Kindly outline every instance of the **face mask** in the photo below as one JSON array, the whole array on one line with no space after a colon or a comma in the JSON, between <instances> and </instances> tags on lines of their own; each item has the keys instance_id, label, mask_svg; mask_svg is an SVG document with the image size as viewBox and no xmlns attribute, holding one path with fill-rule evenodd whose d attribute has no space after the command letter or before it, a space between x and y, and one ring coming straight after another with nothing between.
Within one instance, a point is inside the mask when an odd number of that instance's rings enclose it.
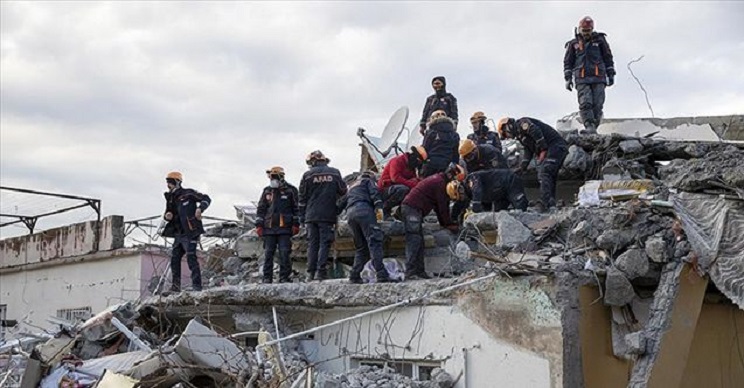
<instances>
[{"instance_id":1,"label":"face mask","mask_svg":"<svg viewBox=\"0 0 744 388\"><path fill-rule=\"evenodd\" d=\"M273 188L278 188L280 185L280 181L276 179L271 179L270 182L270 187Z\"/></svg>"}]
</instances>

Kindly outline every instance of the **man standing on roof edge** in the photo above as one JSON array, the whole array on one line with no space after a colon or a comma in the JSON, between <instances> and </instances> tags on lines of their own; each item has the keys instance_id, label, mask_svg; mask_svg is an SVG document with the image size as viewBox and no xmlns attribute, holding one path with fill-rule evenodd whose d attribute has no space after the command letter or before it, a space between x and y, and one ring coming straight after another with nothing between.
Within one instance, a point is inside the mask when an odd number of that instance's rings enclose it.
<instances>
[{"instance_id":1,"label":"man standing on roof edge","mask_svg":"<svg viewBox=\"0 0 744 388\"><path fill-rule=\"evenodd\" d=\"M441 110L445 112L446 116L452 119L456 128L458 120L458 114L457 99L450 93L446 92L446 80L444 76L437 76L432 79L432 86L435 92L426 99L420 122L420 133L423 135L425 131L427 123L434 111Z\"/></svg>"},{"instance_id":2,"label":"man standing on roof edge","mask_svg":"<svg viewBox=\"0 0 744 388\"><path fill-rule=\"evenodd\" d=\"M166 177L167 186L169 191L163 194L166 200L166 207L164 219L168 221L161 236L174 238L173 248L171 258L172 292L181 292L181 259L185 253L188 266L190 271L193 290L198 291L202 290L202 284L200 268L196 254L196 250L200 235L204 233L202 222L202 214L211 204L210 197L195 190L182 187L183 175L179 172L169 172Z\"/></svg>"},{"instance_id":3,"label":"man standing on roof edge","mask_svg":"<svg viewBox=\"0 0 744 388\"><path fill-rule=\"evenodd\" d=\"M594 31L594 22L591 17L587 16L580 20L577 33L574 39L566 43L566 51L564 57L564 78L566 82L566 89L571 92L575 81L578 98L580 113L585 129L582 133L593 134L599 125L603 116L603 106L605 99L605 86L613 86L616 72L614 68L613 55L604 33Z\"/></svg>"},{"instance_id":4,"label":"man standing on roof edge","mask_svg":"<svg viewBox=\"0 0 744 388\"><path fill-rule=\"evenodd\" d=\"M308 246L307 250L308 258L308 281L317 280L324 280L328 278L327 267L327 261L335 236L335 226L338 215L337 200L347 192L347 186L338 169L328 166L329 160L321 151L317 150L309 153L305 160L310 169L303 175L299 189L300 222L306 224L307 230Z\"/></svg>"},{"instance_id":5,"label":"man standing on roof edge","mask_svg":"<svg viewBox=\"0 0 744 388\"><path fill-rule=\"evenodd\" d=\"M265 254L263 265L263 283L273 283L274 255L278 246L279 254L279 263L280 267L279 278L279 283L291 282L290 276L292 271L291 252L291 237L299 233L299 220L298 189L285 181L285 172L282 167L276 166L266 171L267 176L270 180L270 184L263 191L257 207L256 230L258 236L263 238L264 242Z\"/></svg>"},{"instance_id":6,"label":"man standing on roof edge","mask_svg":"<svg viewBox=\"0 0 744 388\"><path fill-rule=\"evenodd\" d=\"M517 120L506 117L500 120L498 124L498 132L502 138L515 138L524 146L524 155L520 164L515 173L520 174L527 170L533 157L537 158L538 178L540 185L540 207L545 211L556 205L556 193L557 177L568 152L567 144L560 134L550 126L536 119L524 117Z\"/></svg>"},{"instance_id":7,"label":"man standing on roof edge","mask_svg":"<svg viewBox=\"0 0 744 388\"><path fill-rule=\"evenodd\" d=\"M417 171L427 159L427 153L423 146L414 146L407 152L397 156L391 159L384 168L377 185L379 190L382 194L383 201L383 212L385 218L390 217L393 208L401 203L410 190L416 186L421 180L417 175Z\"/></svg>"}]
</instances>

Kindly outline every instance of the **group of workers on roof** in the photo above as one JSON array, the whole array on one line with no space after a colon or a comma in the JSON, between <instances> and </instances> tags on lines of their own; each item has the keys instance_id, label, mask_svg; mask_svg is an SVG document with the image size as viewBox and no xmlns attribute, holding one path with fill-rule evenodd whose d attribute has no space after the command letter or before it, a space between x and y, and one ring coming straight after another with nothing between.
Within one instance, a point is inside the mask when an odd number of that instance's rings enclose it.
<instances>
[{"instance_id":1,"label":"group of workers on roof","mask_svg":"<svg viewBox=\"0 0 744 388\"><path fill-rule=\"evenodd\" d=\"M537 208L543 211L556 206L556 185L558 173L568 152L566 141L555 129L541 121L530 117L499 119L495 133L486 124L487 116L482 112L475 112L469 119L474 131L462 142L457 132L458 110L457 99L446 91L446 77L438 76L432 79L433 94L426 99L420 123L423 142L388 161L379 177L369 171L343 178L339 170L328 165L330 161L319 149L306 156L307 169L298 188L285 181L285 170L281 167L273 167L266 171L270 183L263 191L257 207L256 232L264 241L263 283L273 283L274 257L278 249L279 263L279 282L291 282L291 237L298 234L303 224L307 232L307 281L324 280L329 278L328 260L335 237L335 228L340 214L345 211L356 251L349 281L358 284L363 283L361 272L370 259L378 282L393 282L383 264L383 233L379 223L396 218L403 221L405 232L406 280L429 279L424 267L423 219L433 210L441 227L457 233L467 210L475 213L510 209L527 210L528 202L520 176L536 160L540 192ZM581 119L585 127L582 133L595 133L601 119L605 87L613 84L615 75L611 51L603 33L595 32L592 18L586 17L580 21L575 38L566 44L564 71L567 90L577 89ZM194 291L203 287L195 249L202 232L201 214L210 204L209 196L181 186L183 178L179 172L167 174L166 211L164 217L168 223L162 236L175 238L171 261L172 291L180 291L181 258L186 255ZM515 139L523 145L524 152L520 165L512 170L502 152L501 139Z\"/></svg>"}]
</instances>

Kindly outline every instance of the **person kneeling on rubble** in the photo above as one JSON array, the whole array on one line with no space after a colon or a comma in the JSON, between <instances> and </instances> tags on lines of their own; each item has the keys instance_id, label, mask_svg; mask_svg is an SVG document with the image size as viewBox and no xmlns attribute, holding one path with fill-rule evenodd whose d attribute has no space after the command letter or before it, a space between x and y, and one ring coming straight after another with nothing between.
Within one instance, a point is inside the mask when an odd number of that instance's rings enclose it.
<instances>
[{"instance_id":1,"label":"person kneeling on rubble","mask_svg":"<svg viewBox=\"0 0 744 388\"><path fill-rule=\"evenodd\" d=\"M424 239L422 226L424 217L433 210L435 211L439 224L453 232L457 232L459 226L451 220L449 205L449 199L446 191L447 183L452 180L463 181L466 175L465 168L452 162L444 172L436 174L426 178L420 183L407 195L402 204L406 243L406 280L428 279L429 277L425 270L424 257Z\"/></svg>"},{"instance_id":2,"label":"person kneeling on rubble","mask_svg":"<svg viewBox=\"0 0 744 388\"><path fill-rule=\"evenodd\" d=\"M507 162L501 152L494 147L488 144L482 144L478 145L470 139L463 140L459 148L459 154L468 172L470 173L483 170L488 170L498 168L508 168Z\"/></svg>"},{"instance_id":3,"label":"person kneeling on rubble","mask_svg":"<svg viewBox=\"0 0 744 388\"><path fill-rule=\"evenodd\" d=\"M468 174L465 182L452 181L447 184L447 193L450 199L456 202L451 213L454 219L459 219L471 204L473 213L490 212L496 212L508 209L510 205L515 209L523 211L527 209L528 203L521 178L508 169L492 169Z\"/></svg>"},{"instance_id":4,"label":"person kneeling on rubble","mask_svg":"<svg viewBox=\"0 0 744 388\"><path fill-rule=\"evenodd\" d=\"M164 194L166 201L166 210L163 218L168 221L161 235L174 238L170 267L172 276L171 292L181 292L181 261L184 254L186 254L187 262L190 271L193 290L200 291L202 287L201 273L196 253L196 249L199 242L200 235L204 233L202 222L202 214L211 204L210 197L195 190L182 187L183 177L180 172L169 172L166 177L166 181L169 191Z\"/></svg>"},{"instance_id":5,"label":"person kneeling on rubble","mask_svg":"<svg viewBox=\"0 0 744 388\"><path fill-rule=\"evenodd\" d=\"M423 139L423 146L427 153L428 157L428 161L424 165L421 172L422 177L427 177L444 171L450 163L458 163L459 159L458 149L460 138L456 130L456 124L451 118L447 117L445 111L441 110L437 110L432 114L428 123L429 127Z\"/></svg>"},{"instance_id":6,"label":"person kneeling on rubble","mask_svg":"<svg viewBox=\"0 0 744 388\"><path fill-rule=\"evenodd\" d=\"M338 169L328 166L329 160L321 151L317 150L309 153L305 160L310 169L305 172L300 183L299 192L300 222L306 224L307 229L308 281L317 280L324 280L328 278L327 267L327 261L335 236L335 225L338 217L337 202L347 191L347 186Z\"/></svg>"},{"instance_id":7,"label":"person kneeling on rubble","mask_svg":"<svg viewBox=\"0 0 744 388\"><path fill-rule=\"evenodd\" d=\"M340 202L340 206L346 210L348 224L353 233L353 239L355 247L355 256L349 279L352 284L363 284L361 273L365 265L370 259L375 270L378 283L392 282L383 264L383 233L379 223L383 217L383 204L381 196L376 186L374 174L370 172L364 172L350 184L348 192Z\"/></svg>"},{"instance_id":8,"label":"person kneeling on rubble","mask_svg":"<svg viewBox=\"0 0 744 388\"><path fill-rule=\"evenodd\" d=\"M380 179L378 182L378 189L382 193L383 205L383 213L385 218L390 217L394 207L399 206L405 197L421 180L417 175L417 171L427 159L427 153L423 146L416 146L411 148L410 152L406 152L391 159L384 168Z\"/></svg>"},{"instance_id":9,"label":"person kneeling on rubble","mask_svg":"<svg viewBox=\"0 0 744 388\"><path fill-rule=\"evenodd\" d=\"M265 253L263 268L263 283L273 283L274 255L278 246L280 267L279 282L291 282L290 276L292 271L291 254L291 237L299 233L299 222L298 189L285 181L285 172L282 167L276 166L266 171L270 184L263 191L257 207L256 230L259 237L263 237Z\"/></svg>"},{"instance_id":10,"label":"person kneeling on rubble","mask_svg":"<svg viewBox=\"0 0 744 388\"><path fill-rule=\"evenodd\" d=\"M498 122L498 132L502 138L513 138L518 140L524 148L524 154L520 166L514 171L519 175L527 170L533 157L537 154L538 177L541 195L539 203L541 210L545 211L556 206L556 189L558 173L568 153L567 144L561 135L552 127L536 119L524 117L519 119L505 117Z\"/></svg>"}]
</instances>

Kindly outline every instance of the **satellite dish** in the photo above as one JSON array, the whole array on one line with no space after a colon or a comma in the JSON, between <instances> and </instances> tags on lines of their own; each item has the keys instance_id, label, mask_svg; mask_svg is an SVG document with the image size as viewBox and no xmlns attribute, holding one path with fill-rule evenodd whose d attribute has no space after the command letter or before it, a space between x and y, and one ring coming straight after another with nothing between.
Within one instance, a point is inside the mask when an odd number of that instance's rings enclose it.
<instances>
[{"instance_id":1,"label":"satellite dish","mask_svg":"<svg viewBox=\"0 0 744 388\"><path fill-rule=\"evenodd\" d=\"M392 115L384 129L379 143L382 156L385 157L389 154L391 150L395 149L398 145L397 143L400 136L403 131L409 115L409 109L405 106L400 108Z\"/></svg>"},{"instance_id":2,"label":"satellite dish","mask_svg":"<svg viewBox=\"0 0 744 388\"><path fill-rule=\"evenodd\" d=\"M409 130L409 135L406 146L406 150L409 150L411 147L421 145L423 144L423 135L418 131L418 127L417 127L413 130Z\"/></svg>"}]
</instances>

